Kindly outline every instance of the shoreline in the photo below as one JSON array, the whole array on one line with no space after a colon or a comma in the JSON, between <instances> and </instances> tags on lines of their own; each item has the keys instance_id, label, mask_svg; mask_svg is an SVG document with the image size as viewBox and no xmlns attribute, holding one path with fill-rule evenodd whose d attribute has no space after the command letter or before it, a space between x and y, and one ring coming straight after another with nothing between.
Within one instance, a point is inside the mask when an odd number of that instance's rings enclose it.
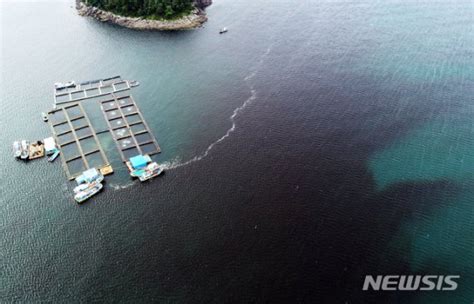
<instances>
[{"instance_id":1,"label":"shoreline","mask_svg":"<svg viewBox=\"0 0 474 304\"><path fill-rule=\"evenodd\" d=\"M175 20L153 20L140 17L128 17L115 14L111 12L102 10L92 6L87 5L81 1L77 0L76 3L76 8L80 16L91 17L99 21L114 24L131 29L138 30L164 31L185 30L199 28L208 19L203 9L196 5L194 10L189 14Z\"/></svg>"}]
</instances>

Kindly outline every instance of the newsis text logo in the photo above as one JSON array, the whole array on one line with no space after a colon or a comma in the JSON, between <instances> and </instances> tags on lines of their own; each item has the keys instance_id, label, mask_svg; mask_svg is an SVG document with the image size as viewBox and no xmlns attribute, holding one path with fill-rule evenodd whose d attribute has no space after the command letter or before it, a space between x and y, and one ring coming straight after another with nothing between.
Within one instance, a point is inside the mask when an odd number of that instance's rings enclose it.
<instances>
[{"instance_id":1,"label":"newsis text logo","mask_svg":"<svg viewBox=\"0 0 474 304\"><path fill-rule=\"evenodd\" d=\"M381 275L374 276L370 275L366 275L363 286L363 290L366 291L372 290L373 291L431 291L435 290L440 291L452 291L457 289L459 283L455 282L461 277L457 275Z\"/></svg>"}]
</instances>

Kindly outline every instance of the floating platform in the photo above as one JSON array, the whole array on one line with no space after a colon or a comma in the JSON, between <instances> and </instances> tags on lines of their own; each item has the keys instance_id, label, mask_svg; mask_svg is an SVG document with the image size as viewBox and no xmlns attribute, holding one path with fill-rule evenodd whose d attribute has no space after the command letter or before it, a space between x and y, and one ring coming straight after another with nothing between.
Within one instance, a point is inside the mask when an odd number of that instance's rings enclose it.
<instances>
[{"instance_id":1,"label":"floating platform","mask_svg":"<svg viewBox=\"0 0 474 304\"><path fill-rule=\"evenodd\" d=\"M127 162L129 158L140 154L144 155L146 154L151 155L162 152L156 140L138 108L132 96L115 96L115 94L111 94L109 99L104 99L99 101L105 119L122 158L123 162Z\"/></svg>"},{"instance_id":2,"label":"floating platform","mask_svg":"<svg viewBox=\"0 0 474 304\"><path fill-rule=\"evenodd\" d=\"M127 90L134 86L133 81L123 80L120 76L117 76L105 79L101 79L83 82L70 87L59 88L55 88L54 93L54 103L56 106L69 103L82 101L93 97L97 97L113 93L115 93Z\"/></svg>"},{"instance_id":3,"label":"floating platform","mask_svg":"<svg viewBox=\"0 0 474 304\"><path fill-rule=\"evenodd\" d=\"M55 109L49 112L49 123L56 141L61 151L61 158L64 169L69 179L71 180L78 176L84 171L91 168L101 169L110 166L109 162L101 146L89 119L80 103L73 103L66 106Z\"/></svg>"}]
</instances>

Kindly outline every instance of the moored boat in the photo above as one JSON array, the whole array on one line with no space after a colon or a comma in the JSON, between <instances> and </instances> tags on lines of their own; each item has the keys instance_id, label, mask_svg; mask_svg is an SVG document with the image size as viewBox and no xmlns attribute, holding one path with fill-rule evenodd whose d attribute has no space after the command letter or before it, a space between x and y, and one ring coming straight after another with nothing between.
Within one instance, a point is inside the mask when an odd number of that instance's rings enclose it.
<instances>
[{"instance_id":1,"label":"moored boat","mask_svg":"<svg viewBox=\"0 0 474 304\"><path fill-rule=\"evenodd\" d=\"M89 183L83 183L85 184L81 184L75 187L73 191L74 191L75 194L80 193L78 192L84 191L93 186L93 184Z\"/></svg>"},{"instance_id":2,"label":"moored boat","mask_svg":"<svg viewBox=\"0 0 474 304\"><path fill-rule=\"evenodd\" d=\"M15 141L13 144L13 153L15 158L20 158L21 154L22 154L22 150L21 145L19 141Z\"/></svg>"},{"instance_id":3,"label":"moored boat","mask_svg":"<svg viewBox=\"0 0 474 304\"><path fill-rule=\"evenodd\" d=\"M21 143L21 151L20 158L24 160L27 160L29 157L29 141L27 140L22 140Z\"/></svg>"},{"instance_id":4,"label":"moored boat","mask_svg":"<svg viewBox=\"0 0 474 304\"><path fill-rule=\"evenodd\" d=\"M42 112L41 115L44 122L47 122L48 120L48 115L46 113Z\"/></svg>"},{"instance_id":5,"label":"moored boat","mask_svg":"<svg viewBox=\"0 0 474 304\"><path fill-rule=\"evenodd\" d=\"M130 87L136 87L140 85L140 83L138 81L134 80L133 80L128 83L130 83Z\"/></svg>"},{"instance_id":6,"label":"moored boat","mask_svg":"<svg viewBox=\"0 0 474 304\"><path fill-rule=\"evenodd\" d=\"M143 173L139 176L139 180L142 182L146 181L159 175L165 171L155 162L151 162L146 168Z\"/></svg>"},{"instance_id":7,"label":"moored boat","mask_svg":"<svg viewBox=\"0 0 474 304\"><path fill-rule=\"evenodd\" d=\"M55 153L58 149L54 138L52 137L48 137L43 140L44 144L45 152L46 150L46 155L51 155Z\"/></svg>"},{"instance_id":8,"label":"moored boat","mask_svg":"<svg viewBox=\"0 0 474 304\"><path fill-rule=\"evenodd\" d=\"M100 182L95 182L90 184L90 185L91 186L75 194L74 199L75 199L77 203L81 203L85 201L96 194L101 190L102 190L103 186Z\"/></svg>"},{"instance_id":9,"label":"moored boat","mask_svg":"<svg viewBox=\"0 0 474 304\"><path fill-rule=\"evenodd\" d=\"M91 183L96 182L101 182L105 179L103 175L100 171L95 168L92 168L85 171L75 179L78 185Z\"/></svg>"},{"instance_id":10,"label":"moored boat","mask_svg":"<svg viewBox=\"0 0 474 304\"><path fill-rule=\"evenodd\" d=\"M57 82L54 84L55 88L59 90L59 89L63 89L67 88L74 87L76 86L75 81L70 81L65 83L59 82Z\"/></svg>"},{"instance_id":11,"label":"moored boat","mask_svg":"<svg viewBox=\"0 0 474 304\"><path fill-rule=\"evenodd\" d=\"M137 178L137 176L141 182L145 181L157 176L163 173L164 169L155 162L152 161L149 155L138 155L130 158L126 163L132 177Z\"/></svg>"},{"instance_id":12,"label":"moored boat","mask_svg":"<svg viewBox=\"0 0 474 304\"><path fill-rule=\"evenodd\" d=\"M71 87L75 87L76 85L75 81L70 81L66 83L65 86L67 88Z\"/></svg>"}]
</instances>

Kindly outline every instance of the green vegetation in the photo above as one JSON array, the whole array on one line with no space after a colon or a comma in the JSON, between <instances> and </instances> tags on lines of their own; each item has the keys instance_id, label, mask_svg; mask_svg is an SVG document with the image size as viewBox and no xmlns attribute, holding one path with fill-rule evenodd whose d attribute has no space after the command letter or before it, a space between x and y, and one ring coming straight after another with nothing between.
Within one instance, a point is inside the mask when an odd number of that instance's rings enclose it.
<instances>
[{"instance_id":1,"label":"green vegetation","mask_svg":"<svg viewBox=\"0 0 474 304\"><path fill-rule=\"evenodd\" d=\"M144 17L148 19L174 19L190 13L193 8L193 0L82 0L85 4L92 6L124 16L137 17Z\"/></svg>"}]
</instances>

